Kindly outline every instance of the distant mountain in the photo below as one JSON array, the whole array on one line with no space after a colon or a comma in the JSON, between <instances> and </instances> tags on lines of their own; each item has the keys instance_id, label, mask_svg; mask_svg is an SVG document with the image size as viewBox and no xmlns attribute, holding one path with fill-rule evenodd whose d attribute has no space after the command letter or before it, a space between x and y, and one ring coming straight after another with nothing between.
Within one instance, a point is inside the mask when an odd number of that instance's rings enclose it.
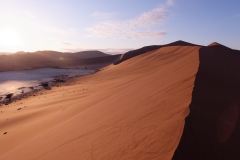
<instances>
[{"instance_id":1,"label":"distant mountain","mask_svg":"<svg viewBox=\"0 0 240 160\"><path fill-rule=\"evenodd\" d=\"M26 54L26 52L23 51L19 51L13 54ZM27 52L27 53L29 53Z\"/></svg>"},{"instance_id":2,"label":"distant mountain","mask_svg":"<svg viewBox=\"0 0 240 160\"><path fill-rule=\"evenodd\" d=\"M214 48L216 50L230 50L228 49L232 50L232 49L219 43L215 42L212 43L207 46L209 48Z\"/></svg>"},{"instance_id":3,"label":"distant mountain","mask_svg":"<svg viewBox=\"0 0 240 160\"><path fill-rule=\"evenodd\" d=\"M82 52L71 53L71 57L72 56L82 59L91 58L98 57L102 57L109 56L109 54L106 54L100 51L80 51Z\"/></svg>"},{"instance_id":4,"label":"distant mountain","mask_svg":"<svg viewBox=\"0 0 240 160\"><path fill-rule=\"evenodd\" d=\"M0 55L6 55L13 54L11 52L0 52Z\"/></svg>"},{"instance_id":5,"label":"distant mountain","mask_svg":"<svg viewBox=\"0 0 240 160\"><path fill-rule=\"evenodd\" d=\"M54 51L38 51L36 52L31 53L34 54L39 55L41 56L49 59L58 60L68 60L75 59L75 57L70 55L71 54L65 53Z\"/></svg>"},{"instance_id":6,"label":"distant mountain","mask_svg":"<svg viewBox=\"0 0 240 160\"><path fill-rule=\"evenodd\" d=\"M82 59L91 58L100 57L109 56L109 55L99 51L84 51L73 53L64 53L55 51L47 50L45 51L28 52L17 52L14 54L32 54L39 55L43 57L55 60L65 60Z\"/></svg>"},{"instance_id":7,"label":"distant mountain","mask_svg":"<svg viewBox=\"0 0 240 160\"><path fill-rule=\"evenodd\" d=\"M4 55L0 55L0 72L3 71L21 70L30 69L42 68L51 67L60 67L75 66L104 63L108 63L110 64L120 59L120 55L109 55L99 51L86 51L74 53L65 53L54 51L42 51L30 52L26 52L20 51L22 52L17 52L13 54Z\"/></svg>"},{"instance_id":8,"label":"distant mountain","mask_svg":"<svg viewBox=\"0 0 240 160\"><path fill-rule=\"evenodd\" d=\"M216 42L213 42L207 46L215 46L222 45Z\"/></svg>"},{"instance_id":9,"label":"distant mountain","mask_svg":"<svg viewBox=\"0 0 240 160\"><path fill-rule=\"evenodd\" d=\"M90 58L82 58L70 60L62 60L59 64L60 67L72 66L85 65L91 65L96 64L107 63L111 64L119 60L121 56L122 55L109 55L107 56L98 57Z\"/></svg>"},{"instance_id":10,"label":"distant mountain","mask_svg":"<svg viewBox=\"0 0 240 160\"><path fill-rule=\"evenodd\" d=\"M10 55L0 55L0 71L5 71L20 70L37 68L50 67L54 64L52 60L41 56L36 54L12 54Z\"/></svg>"}]
</instances>

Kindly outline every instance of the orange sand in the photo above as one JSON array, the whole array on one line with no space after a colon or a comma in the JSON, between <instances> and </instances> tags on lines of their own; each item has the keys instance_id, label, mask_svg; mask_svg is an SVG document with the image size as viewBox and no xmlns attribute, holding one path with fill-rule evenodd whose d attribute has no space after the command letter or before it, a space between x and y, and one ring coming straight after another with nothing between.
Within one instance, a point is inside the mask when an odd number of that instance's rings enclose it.
<instances>
[{"instance_id":1,"label":"orange sand","mask_svg":"<svg viewBox=\"0 0 240 160\"><path fill-rule=\"evenodd\" d=\"M68 86L56 87L49 91L42 91L33 96L0 108L0 160L27 160L25 159L64 160L69 159L73 160L102 159L106 160L121 159L171 159L178 144L183 130L185 117L189 114L189 106L195 78L199 64L199 46L167 46L132 58L117 65L112 65L95 74L77 78L69 82Z\"/></svg>"}]
</instances>

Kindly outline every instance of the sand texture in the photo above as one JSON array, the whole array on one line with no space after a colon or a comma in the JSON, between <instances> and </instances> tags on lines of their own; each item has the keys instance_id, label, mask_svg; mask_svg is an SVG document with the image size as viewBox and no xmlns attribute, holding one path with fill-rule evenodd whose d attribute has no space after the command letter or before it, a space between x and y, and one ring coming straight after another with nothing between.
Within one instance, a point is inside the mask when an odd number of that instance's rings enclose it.
<instances>
[{"instance_id":1,"label":"sand texture","mask_svg":"<svg viewBox=\"0 0 240 160\"><path fill-rule=\"evenodd\" d=\"M71 79L61 87L54 87L50 90L43 90L32 93L32 95L7 105L0 105L0 160L19 160L34 159L51 160L55 159L62 160L94 159L98 160L147 159L165 160L208 159L240 159L240 120L239 116L240 98L240 51L229 48L216 42L203 46L193 44L182 41L177 41L166 45L145 47L112 57L104 56L82 61L73 59L66 60L60 65L65 66L82 63L91 64L97 68L101 61L105 66L110 63L114 63L91 75ZM37 62L42 65L47 65L46 56Z\"/></svg>"},{"instance_id":2,"label":"sand texture","mask_svg":"<svg viewBox=\"0 0 240 160\"><path fill-rule=\"evenodd\" d=\"M126 53L122 55L121 59L113 63L116 65L122 62L132 58L139 55L144 54L151 51L158 49L162 47L171 46L201 46L199 45L193 44L191 43L179 40L180 41L173 42L168 44L162 45L155 45L147 46L134 50L127 52Z\"/></svg>"},{"instance_id":3,"label":"sand texture","mask_svg":"<svg viewBox=\"0 0 240 160\"><path fill-rule=\"evenodd\" d=\"M65 86L52 88L52 90L38 92L29 97L10 104L6 106L2 105L0 109L0 160L28 160L32 159L39 160L71 160L83 160L94 159L98 160L129 159L164 159L171 159L180 141L184 126L186 116L189 114L189 105L192 99L192 94L195 78L198 71L199 63L199 46L181 45L166 46L128 59L116 65L111 65L92 75L76 78L68 82Z\"/></svg>"}]
</instances>

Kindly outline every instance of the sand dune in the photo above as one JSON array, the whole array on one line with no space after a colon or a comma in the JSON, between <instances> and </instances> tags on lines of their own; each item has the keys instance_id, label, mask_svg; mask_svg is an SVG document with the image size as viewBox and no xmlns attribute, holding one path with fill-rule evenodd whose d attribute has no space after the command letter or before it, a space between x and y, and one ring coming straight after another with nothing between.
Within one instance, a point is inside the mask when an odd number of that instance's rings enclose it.
<instances>
[{"instance_id":1,"label":"sand dune","mask_svg":"<svg viewBox=\"0 0 240 160\"><path fill-rule=\"evenodd\" d=\"M42 159L46 160L59 159L111 159L184 159L240 159L240 121L239 117L240 95L240 51L234 50L215 42L205 47L181 41L177 41L163 46L149 46L110 58L112 62L119 61L115 65L111 65L94 74L73 79L61 87L55 87L51 90L36 92L31 96L6 106L2 105L0 109L0 143L0 160ZM94 64L105 60L100 59L89 59L87 63Z\"/></svg>"},{"instance_id":2,"label":"sand dune","mask_svg":"<svg viewBox=\"0 0 240 160\"><path fill-rule=\"evenodd\" d=\"M239 150L240 146L240 121L239 117L240 97L240 51L234 50L215 42L206 47L202 47L199 51L200 59L200 64L195 83L192 100L190 107L190 115L186 118L186 123L181 141L177 149L173 159L228 159L240 159L240 154Z\"/></svg>"},{"instance_id":3,"label":"sand dune","mask_svg":"<svg viewBox=\"0 0 240 160\"><path fill-rule=\"evenodd\" d=\"M184 125L185 118L189 112L188 107L191 101L191 96L196 74L199 66L199 46L168 46L139 55L117 65L111 65L94 74L72 80L65 86L61 87L56 87L49 91L42 91L33 96L0 108L1 112L0 121L0 131L2 134L0 137L0 160L19 159L42 159L46 160L59 159L111 159L171 159L180 140Z\"/></svg>"}]
</instances>

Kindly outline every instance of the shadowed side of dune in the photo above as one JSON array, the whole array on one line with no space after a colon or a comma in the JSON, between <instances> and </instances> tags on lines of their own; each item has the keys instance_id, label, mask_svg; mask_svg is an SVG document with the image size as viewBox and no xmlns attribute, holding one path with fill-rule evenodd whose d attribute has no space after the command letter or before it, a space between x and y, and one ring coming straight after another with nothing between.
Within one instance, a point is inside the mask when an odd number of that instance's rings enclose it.
<instances>
[{"instance_id":1,"label":"shadowed side of dune","mask_svg":"<svg viewBox=\"0 0 240 160\"><path fill-rule=\"evenodd\" d=\"M162 47L171 46L200 46L198 45L186 42L180 40L175 42L174 42L164 45L155 45L142 47L142 48L130 51L124 54L123 54L122 58L118 61L117 61L113 64L116 65L122 63L122 62L137 56L154 50L158 49Z\"/></svg>"},{"instance_id":2,"label":"shadowed side of dune","mask_svg":"<svg viewBox=\"0 0 240 160\"><path fill-rule=\"evenodd\" d=\"M173 159L228 159L240 159L240 154L239 150L240 146L240 120L239 116L240 98L240 52L226 47L217 43L213 43L207 47L200 48L200 66L196 78L190 108L190 113L186 120L183 134L179 145L175 152Z\"/></svg>"}]
</instances>

